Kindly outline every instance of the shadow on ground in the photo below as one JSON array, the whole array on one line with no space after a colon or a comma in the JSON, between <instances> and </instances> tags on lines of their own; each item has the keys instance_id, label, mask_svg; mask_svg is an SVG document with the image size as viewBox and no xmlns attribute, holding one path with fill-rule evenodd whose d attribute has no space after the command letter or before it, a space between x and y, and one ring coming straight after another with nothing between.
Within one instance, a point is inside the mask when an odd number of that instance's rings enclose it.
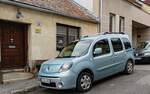
<instances>
[{"instance_id":1,"label":"shadow on ground","mask_svg":"<svg viewBox=\"0 0 150 94\"><path fill-rule=\"evenodd\" d=\"M34 92L30 91L25 93L24 94L28 93L31 94L41 94L41 93L38 92L42 92L42 94L44 94L83 94L78 92L74 89L66 90L57 90L47 89L39 87L40 88L36 88L40 90L40 91L37 90L36 92L32 91ZM97 87L97 86L107 82L107 81L119 78L123 76L127 76L122 74L124 73L120 73L115 75L114 75L101 80L94 82L92 90Z\"/></svg>"},{"instance_id":2,"label":"shadow on ground","mask_svg":"<svg viewBox=\"0 0 150 94\"><path fill-rule=\"evenodd\" d=\"M150 65L150 62L136 62L135 65Z\"/></svg>"}]
</instances>

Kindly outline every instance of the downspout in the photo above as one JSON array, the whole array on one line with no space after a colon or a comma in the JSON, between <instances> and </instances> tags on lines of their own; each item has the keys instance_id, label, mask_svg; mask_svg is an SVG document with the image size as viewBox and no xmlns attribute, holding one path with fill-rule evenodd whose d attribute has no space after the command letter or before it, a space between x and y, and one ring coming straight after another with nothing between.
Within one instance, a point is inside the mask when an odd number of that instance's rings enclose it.
<instances>
[{"instance_id":1,"label":"downspout","mask_svg":"<svg viewBox=\"0 0 150 94\"><path fill-rule=\"evenodd\" d=\"M99 29L99 33L100 33L104 32L102 30L103 22L103 18L102 20L103 16L103 0L100 0L99 5L99 16L100 20Z\"/></svg>"}]
</instances>

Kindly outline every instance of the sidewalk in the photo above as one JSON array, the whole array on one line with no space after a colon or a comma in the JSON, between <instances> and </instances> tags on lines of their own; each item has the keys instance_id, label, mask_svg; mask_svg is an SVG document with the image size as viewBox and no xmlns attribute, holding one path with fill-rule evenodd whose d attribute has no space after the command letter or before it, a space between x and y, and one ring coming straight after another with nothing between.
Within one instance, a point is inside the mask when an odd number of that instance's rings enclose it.
<instances>
[{"instance_id":1,"label":"sidewalk","mask_svg":"<svg viewBox=\"0 0 150 94\"><path fill-rule=\"evenodd\" d=\"M26 91L39 87L39 83L38 83L37 79L27 79L29 80L24 80L11 83L3 84L1 85L0 83L0 94L13 94Z\"/></svg>"}]
</instances>

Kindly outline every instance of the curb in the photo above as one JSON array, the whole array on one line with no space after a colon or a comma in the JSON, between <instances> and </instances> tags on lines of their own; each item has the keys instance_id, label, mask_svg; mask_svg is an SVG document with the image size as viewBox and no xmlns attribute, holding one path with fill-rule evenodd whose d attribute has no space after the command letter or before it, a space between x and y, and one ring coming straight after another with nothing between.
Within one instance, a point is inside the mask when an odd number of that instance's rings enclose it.
<instances>
[{"instance_id":1,"label":"curb","mask_svg":"<svg viewBox=\"0 0 150 94\"><path fill-rule=\"evenodd\" d=\"M2 92L2 94L19 94L24 92L28 92L36 89L40 87L41 86L29 86L31 87L26 87L22 89L13 90L5 92Z\"/></svg>"},{"instance_id":2,"label":"curb","mask_svg":"<svg viewBox=\"0 0 150 94\"><path fill-rule=\"evenodd\" d=\"M36 86L34 87L28 87L24 89L16 91L16 92L10 94L18 94L28 92L39 88L41 86Z\"/></svg>"}]
</instances>

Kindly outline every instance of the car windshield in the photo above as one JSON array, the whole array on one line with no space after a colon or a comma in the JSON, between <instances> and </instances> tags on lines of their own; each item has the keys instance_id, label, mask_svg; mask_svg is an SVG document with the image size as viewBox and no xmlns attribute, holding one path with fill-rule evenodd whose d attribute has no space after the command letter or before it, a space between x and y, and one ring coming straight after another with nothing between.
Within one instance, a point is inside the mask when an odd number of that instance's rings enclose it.
<instances>
[{"instance_id":1,"label":"car windshield","mask_svg":"<svg viewBox=\"0 0 150 94\"><path fill-rule=\"evenodd\" d=\"M57 58L64 58L75 57L79 57L85 55L87 53L90 46L92 42L92 40L83 40L79 41L73 42L64 48L61 52Z\"/></svg>"},{"instance_id":2,"label":"car windshield","mask_svg":"<svg viewBox=\"0 0 150 94\"><path fill-rule=\"evenodd\" d=\"M148 42L141 42L140 44L139 42L138 49L143 49L147 46Z\"/></svg>"}]
</instances>

